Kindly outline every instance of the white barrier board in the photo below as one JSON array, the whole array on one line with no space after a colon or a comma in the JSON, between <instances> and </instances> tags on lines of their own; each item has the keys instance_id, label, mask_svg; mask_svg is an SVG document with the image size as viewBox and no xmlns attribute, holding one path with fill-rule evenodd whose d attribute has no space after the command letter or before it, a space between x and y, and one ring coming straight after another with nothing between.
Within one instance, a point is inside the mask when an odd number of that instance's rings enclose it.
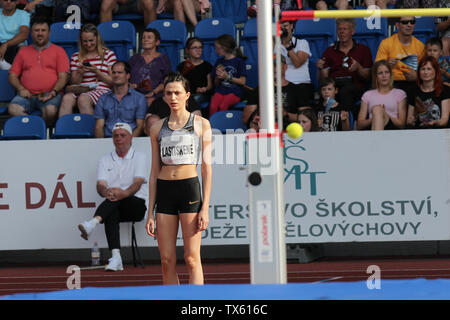
<instances>
[{"instance_id":1,"label":"white barrier board","mask_svg":"<svg viewBox=\"0 0 450 320\"><path fill-rule=\"evenodd\" d=\"M373 132L306 133L298 140L286 139L284 153L286 243L295 243L434 240L450 240L450 129L440 130L408 130ZM113 149L112 139L81 139L76 140L14 141L0 141L0 250L83 248L91 247L94 240L102 247L107 247L103 226L97 227L90 241L82 240L76 225L93 216L96 207L102 200L95 191L97 159ZM213 182L209 227L203 234L203 245L248 244L248 192L246 186L246 172L243 161L245 148L243 135L216 136L213 148ZM136 224L139 246L157 246L156 240L147 236L144 229L145 221ZM137 138L132 141L135 148L147 153L150 167L150 143L148 138ZM130 224L121 224L122 245L130 245Z\"/></svg>"}]
</instances>

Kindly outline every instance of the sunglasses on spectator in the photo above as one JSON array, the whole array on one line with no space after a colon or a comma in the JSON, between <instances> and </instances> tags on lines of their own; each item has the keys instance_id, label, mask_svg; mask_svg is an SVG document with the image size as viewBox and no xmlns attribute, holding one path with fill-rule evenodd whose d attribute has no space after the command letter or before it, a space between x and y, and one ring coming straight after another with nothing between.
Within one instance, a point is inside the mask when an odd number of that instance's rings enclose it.
<instances>
[{"instance_id":1,"label":"sunglasses on spectator","mask_svg":"<svg viewBox=\"0 0 450 320\"><path fill-rule=\"evenodd\" d=\"M403 25L407 25L409 22L412 26L413 25L417 22L414 20L401 20L403 21L398 21Z\"/></svg>"}]
</instances>

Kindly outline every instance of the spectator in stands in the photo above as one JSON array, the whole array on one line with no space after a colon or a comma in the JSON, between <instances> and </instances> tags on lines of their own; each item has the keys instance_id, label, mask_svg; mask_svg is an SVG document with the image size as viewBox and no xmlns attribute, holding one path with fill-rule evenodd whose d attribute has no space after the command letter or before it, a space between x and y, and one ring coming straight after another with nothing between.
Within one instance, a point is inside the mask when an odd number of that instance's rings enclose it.
<instances>
[{"instance_id":1,"label":"spectator in stands","mask_svg":"<svg viewBox=\"0 0 450 320\"><path fill-rule=\"evenodd\" d=\"M28 12L32 15L35 15L33 14L49 17L53 17L53 12L55 5L55 1L57 0L28 0L28 3L25 5L24 10Z\"/></svg>"},{"instance_id":2,"label":"spectator in stands","mask_svg":"<svg viewBox=\"0 0 450 320\"><path fill-rule=\"evenodd\" d=\"M96 119L95 134L97 138L112 137L114 123L121 122L129 124L132 129L132 135L135 137L141 136L143 132L145 114L147 107L144 95L136 91L129 85L130 73L130 65L125 61L118 61L112 65L112 90L102 95L99 99L94 111L94 115Z\"/></svg>"},{"instance_id":3,"label":"spectator in stands","mask_svg":"<svg viewBox=\"0 0 450 320\"><path fill-rule=\"evenodd\" d=\"M173 12L175 19L180 21L186 24L186 16L194 27L198 24L197 13L204 14L210 10L211 5L209 0L158 0L158 6L156 10L157 14L160 14L166 11Z\"/></svg>"},{"instance_id":4,"label":"spectator in stands","mask_svg":"<svg viewBox=\"0 0 450 320\"><path fill-rule=\"evenodd\" d=\"M286 80L285 76L287 68L286 58L281 55L281 82L282 92L283 120L284 127L286 127L289 123L297 121L297 115L299 108L298 108L302 103L302 98L299 93L294 84ZM258 131L260 127L259 91L259 87L258 87L251 91L246 105L243 110L242 120L244 124L246 124L247 128L252 128ZM274 60L274 74L275 86L274 90L275 94L274 99L277 104L276 72ZM275 109L275 116L277 116L277 112Z\"/></svg>"},{"instance_id":5,"label":"spectator in stands","mask_svg":"<svg viewBox=\"0 0 450 320\"><path fill-rule=\"evenodd\" d=\"M69 59L64 49L56 45L49 42L50 30L50 23L45 16L36 16L31 19L30 25L33 44L23 48L19 51L10 70L9 76L9 80L13 87L17 90L18 94L10 103L8 110L12 116L31 114L33 111L38 110L42 111L42 116L48 127L52 127L56 119L59 106L61 102L61 96L60 92L66 84L68 78L69 66Z\"/></svg>"},{"instance_id":6,"label":"spectator in stands","mask_svg":"<svg viewBox=\"0 0 450 320\"><path fill-rule=\"evenodd\" d=\"M442 42L439 38L435 37L427 40L425 47L426 49L426 55L434 57L438 62L441 70L442 76L443 81L445 85L450 86L450 57L446 57L442 56L443 48Z\"/></svg>"},{"instance_id":7,"label":"spectator in stands","mask_svg":"<svg viewBox=\"0 0 450 320\"><path fill-rule=\"evenodd\" d=\"M70 10L67 13L67 9L74 5L78 6L80 15L81 23L84 24L95 20L100 10L101 0L57 0L55 6L55 21L68 21L69 17L73 15L75 11Z\"/></svg>"},{"instance_id":8,"label":"spectator in stands","mask_svg":"<svg viewBox=\"0 0 450 320\"><path fill-rule=\"evenodd\" d=\"M368 8L370 8L371 6L375 6L379 7L376 9L387 9L388 1L389 0L364 0L364 5Z\"/></svg>"},{"instance_id":9,"label":"spectator in stands","mask_svg":"<svg viewBox=\"0 0 450 320\"><path fill-rule=\"evenodd\" d=\"M132 128L126 123L116 123L113 128L113 142L116 149L100 158L98 165L96 189L99 195L105 199L96 209L93 219L81 223L78 227L81 232L81 235L86 241L99 223L105 224L105 231L109 249L112 253L112 257L105 269L107 271L120 271L124 269L120 252L121 245L120 240L120 222L133 221L139 221L143 219L147 210L146 205L148 198L148 186L145 184L148 176L148 160L143 152L135 150L132 146Z\"/></svg>"},{"instance_id":10,"label":"spectator in stands","mask_svg":"<svg viewBox=\"0 0 450 320\"><path fill-rule=\"evenodd\" d=\"M319 89L320 95L319 104L314 107L316 113L320 131L346 131L350 130L349 111L336 100L336 96L338 92L338 89L333 78L325 78L320 81Z\"/></svg>"},{"instance_id":11,"label":"spectator in stands","mask_svg":"<svg viewBox=\"0 0 450 320\"><path fill-rule=\"evenodd\" d=\"M373 89L365 92L362 98L360 111L358 115L357 126L359 130L370 128L373 130L398 129L404 128L406 124L407 104L407 97L405 91L393 87L393 74L391 65L385 60L380 60L373 65L372 72L372 77Z\"/></svg>"},{"instance_id":12,"label":"spectator in stands","mask_svg":"<svg viewBox=\"0 0 450 320\"><path fill-rule=\"evenodd\" d=\"M296 85L299 94L302 99L296 107L310 106L314 96L314 87L311 81L308 64L311 53L309 45L307 41L303 39L299 39L293 36L295 21L286 21L281 24L281 44L280 49L281 55L285 57L287 63L286 80Z\"/></svg>"},{"instance_id":13,"label":"spectator in stands","mask_svg":"<svg viewBox=\"0 0 450 320\"><path fill-rule=\"evenodd\" d=\"M214 82L215 88L210 105L210 116L218 111L228 110L232 106L238 103L241 99L243 92L243 86L245 85L246 79L245 57L237 46L235 40L232 35L224 34L215 39L215 50L219 57L215 63L212 73L212 78Z\"/></svg>"},{"instance_id":14,"label":"spectator in stands","mask_svg":"<svg viewBox=\"0 0 450 320\"><path fill-rule=\"evenodd\" d=\"M151 126L159 120L169 116L170 114L170 108L165 99L165 97L161 97L154 100L150 107L148 108L147 113L145 119L145 134L150 136L150 130ZM200 106L194 98L190 96L187 102L187 110L195 115L202 116L202 112L201 111Z\"/></svg>"},{"instance_id":15,"label":"spectator in stands","mask_svg":"<svg viewBox=\"0 0 450 320\"><path fill-rule=\"evenodd\" d=\"M370 75L370 69L372 66L372 55L370 49L365 45L356 42L353 38L355 32L356 24L355 20L351 18L345 19L336 19L337 33L339 40L335 45L331 46L324 51L322 58L318 60L317 65L319 72L319 79L330 77L335 80L338 90L338 99L343 107L357 116L359 110L356 104L360 99L366 88Z\"/></svg>"},{"instance_id":16,"label":"spectator in stands","mask_svg":"<svg viewBox=\"0 0 450 320\"><path fill-rule=\"evenodd\" d=\"M117 60L113 51L106 48L99 32L95 25L91 24L86 24L81 27L79 35L79 45L80 51L73 54L71 58L70 67L71 72L70 83L73 85L82 85L85 87L75 86L67 86L66 93L63 98L59 112L59 117L73 112L73 108L77 106L80 113L93 114L95 105L101 95L109 91L112 80L111 77L111 67Z\"/></svg>"},{"instance_id":17,"label":"spectator in stands","mask_svg":"<svg viewBox=\"0 0 450 320\"><path fill-rule=\"evenodd\" d=\"M395 3L395 8L436 8L437 6L437 0L396 0Z\"/></svg>"},{"instance_id":18,"label":"spectator in stands","mask_svg":"<svg viewBox=\"0 0 450 320\"><path fill-rule=\"evenodd\" d=\"M147 26L151 22L157 19L156 9L154 0L102 0L100 8L100 22L112 21L113 15L132 13L139 13L143 14L144 25Z\"/></svg>"},{"instance_id":19,"label":"spectator in stands","mask_svg":"<svg viewBox=\"0 0 450 320\"><path fill-rule=\"evenodd\" d=\"M446 56L450 56L450 17L446 16L447 17L436 17L437 29L437 30L440 34L443 46L443 55ZM439 0L439 8L450 8L450 1L446 0Z\"/></svg>"},{"instance_id":20,"label":"spectator in stands","mask_svg":"<svg viewBox=\"0 0 450 320\"><path fill-rule=\"evenodd\" d=\"M351 9L351 7L348 0L309 0L309 4L313 9L318 10L327 10L333 8L335 8L339 10L346 10Z\"/></svg>"},{"instance_id":21,"label":"spectator in stands","mask_svg":"<svg viewBox=\"0 0 450 320\"><path fill-rule=\"evenodd\" d=\"M293 10L297 10L299 9L298 4L298 0L273 0L273 7L278 6L280 9L280 11ZM247 15L252 18L256 17L257 15L257 9L256 0L252 0L250 4L247 9Z\"/></svg>"},{"instance_id":22,"label":"spectator in stands","mask_svg":"<svg viewBox=\"0 0 450 320\"><path fill-rule=\"evenodd\" d=\"M424 56L419 62L417 74L418 79L416 88L408 94L408 107L407 122L408 126L415 128L444 128L448 127L449 116L450 112L450 87L443 85L440 68L436 59L430 56Z\"/></svg>"},{"instance_id":23,"label":"spectator in stands","mask_svg":"<svg viewBox=\"0 0 450 320\"><path fill-rule=\"evenodd\" d=\"M304 107L298 112L297 117L297 121L302 127L304 132L315 132L319 131L319 126L316 115L315 111L310 107Z\"/></svg>"},{"instance_id":24,"label":"spectator in stands","mask_svg":"<svg viewBox=\"0 0 450 320\"><path fill-rule=\"evenodd\" d=\"M409 90L414 86L417 79L417 62L424 56L424 44L412 35L414 30L415 21L415 17L400 17L395 24L399 32L383 40L379 46L375 61L384 60L388 61L392 68L394 77L394 87L404 90L409 96Z\"/></svg>"},{"instance_id":25,"label":"spectator in stands","mask_svg":"<svg viewBox=\"0 0 450 320\"><path fill-rule=\"evenodd\" d=\"M212 70L212 66L209 62L204 60L201 58L203 51L203 43L198 37L191 37L186 42L186 48L185 50L186 60L177 66L177 70L189 81L191 96L199 103L208 102L210 99L210 94L213 87L211 75Z\"/></svg>"},{"instance_id":26,"label":"spectator in stands","mask_svg":"<svg viewBox=\"0 0 450 320\"><path fill-rule=\"evenodd\" d=\"M142 53L135 54L130 58L129 63L131 67L131 75L130 82L133 88L145 95L148 107L155 99L163 96L163 92L164 80L172 70L170 59L165 53L158 52L157 49L161 39L158 30L151 28L146 28L142 35L141 48L143 49Z\"/></svg>"},{"instance_id":27,"label":"spectator in stands","mask_svg":"<svg viewBox=\"0 0 450 320\"><path fill-rule=\"evenodd\" d=\"M16 8L16 1L9 1L1 0L2 9L0 15L0 69L5 70L9 70L20 47L28 38L29 31L30 17L28 13L22 10Z\"/></svg>"}]
</instances>

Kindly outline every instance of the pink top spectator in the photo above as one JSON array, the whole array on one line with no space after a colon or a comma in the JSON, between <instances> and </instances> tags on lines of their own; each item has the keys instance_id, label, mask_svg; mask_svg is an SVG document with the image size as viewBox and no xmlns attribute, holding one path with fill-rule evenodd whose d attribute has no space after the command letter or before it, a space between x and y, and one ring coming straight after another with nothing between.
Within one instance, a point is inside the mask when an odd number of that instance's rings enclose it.
<instances>
[{"instance_id":1,"label":"pink top spectator","mask_svg":"<svg viewBox=\"0 0 450 320\"><path fill-rule=\"evenodd\" d=\"M389 93L385 94L380 93L377 89L370 90L364 93L361 99L365 102L368 106L369 117L372 118L372 108L376 105L384 104L386 112L392 117L398 118L398 103L405 99L406 99L406 94L403 90L399 89L393 88Z\"/></svg>"}]
</instances>

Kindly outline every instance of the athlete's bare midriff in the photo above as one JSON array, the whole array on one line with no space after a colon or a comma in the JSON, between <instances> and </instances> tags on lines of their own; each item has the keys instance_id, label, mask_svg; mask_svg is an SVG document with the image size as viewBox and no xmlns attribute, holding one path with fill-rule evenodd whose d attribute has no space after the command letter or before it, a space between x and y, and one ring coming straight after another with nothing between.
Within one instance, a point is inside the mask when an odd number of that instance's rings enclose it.
<instances>
[{"instance_id":1,"label":"athlete's bare midriff","mask_svg":"<svg viewBox=\"0 0 450 320\"><path fill-rule=\"evenodd\" d=\"M198 176L197 169L197 165L185 164L187 165L165 165L161 166L160 173L159 171L158 179L165 180L181 180L191 178Z\"/></svg>"}]
</instances>

